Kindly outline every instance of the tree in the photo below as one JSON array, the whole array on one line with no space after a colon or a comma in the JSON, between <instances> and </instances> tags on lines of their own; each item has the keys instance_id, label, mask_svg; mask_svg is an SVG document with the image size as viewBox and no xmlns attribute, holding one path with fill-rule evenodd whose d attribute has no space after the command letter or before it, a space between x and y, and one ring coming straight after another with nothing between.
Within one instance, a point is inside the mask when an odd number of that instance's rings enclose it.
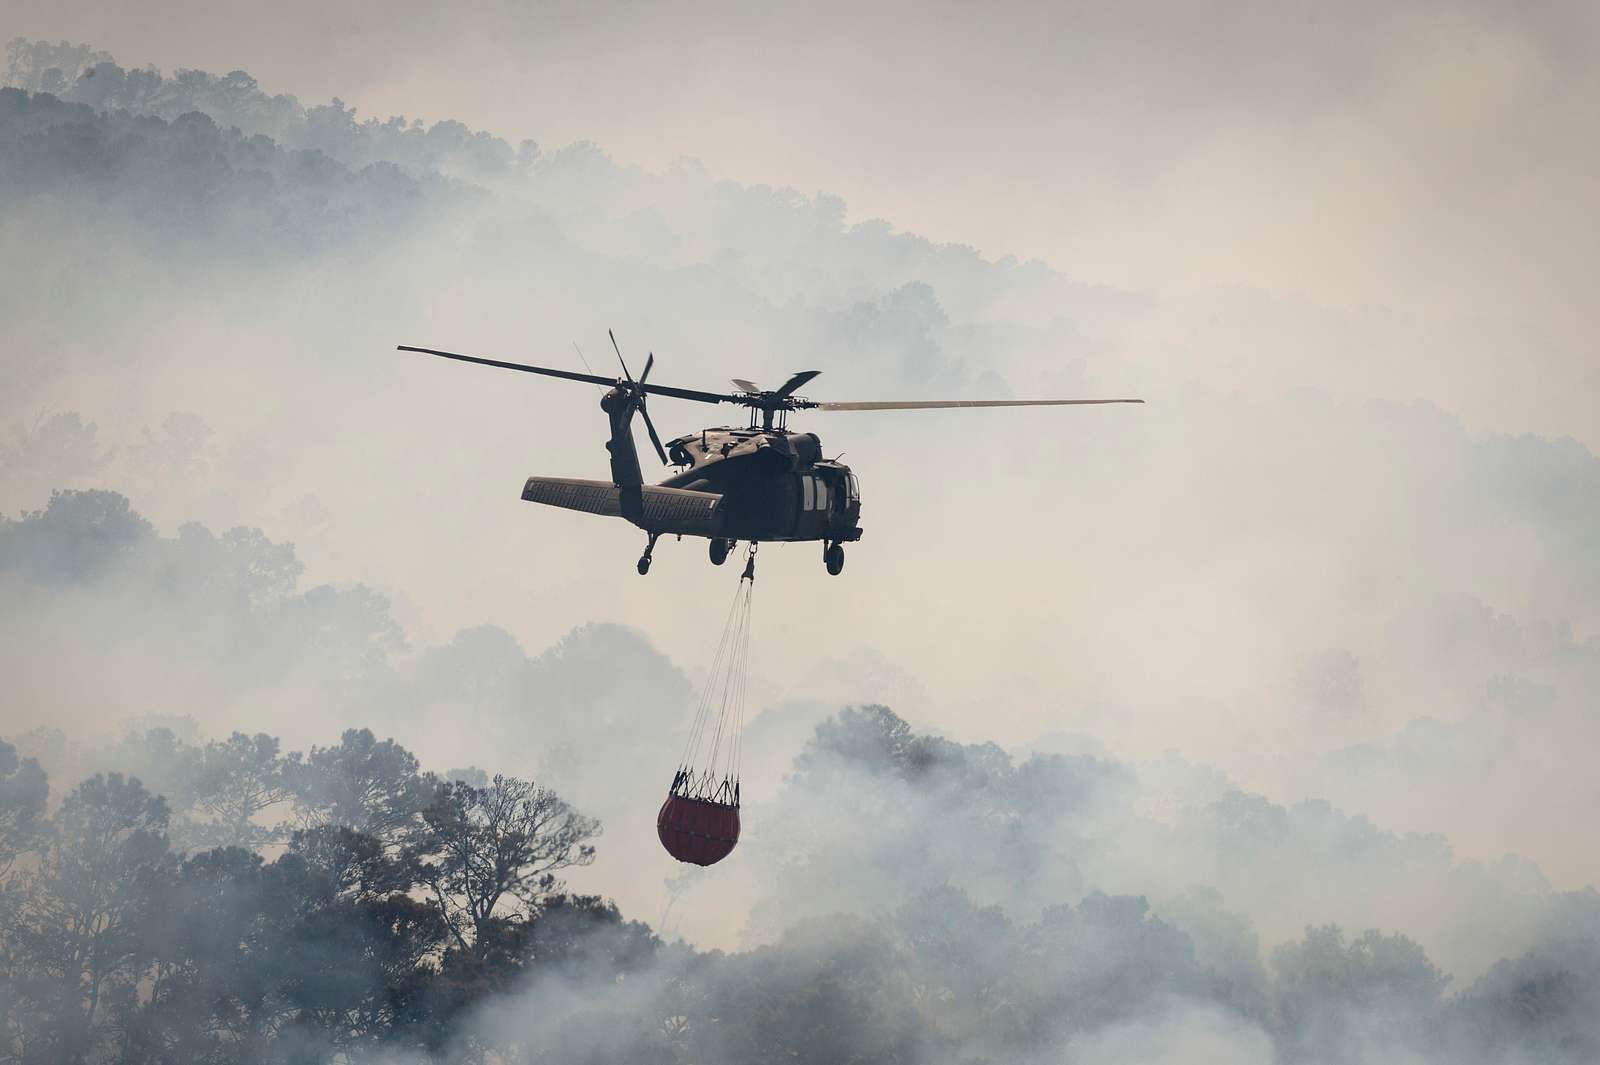
<instances>
[{"instance_id":1,"label":"tree","mask_svg":"<svg viewBox=\"0 0 1600 1065\"><path fill-rule=\"evenodd\" d=\"M427 992L446 932L434 906L412 896L413 866L389 854L379 840L340 826L325 826L296 833L287 851L271 864L241 848L218 848L188 857L172 885L172 903L153 936L161 947L149 985L148 1003L129 1026L124 1061L270 1061L349 1054L396 1038L427 1018Z\"/></svg>"},{"instance_id":2,"label":"tree","mask_svg":"<svg viewBox=\"0 0 1600 1065\"><path fill-rule=\"evenodd\" d=\"M423 1020L427 985L434 972L433 962L447 938L443 922L434 906L413 896L417 869L409 857L392 855L379 839L341 826L325 826L297 833L288 851L265 870L270 895L281 902L271 913L271 936L267 946L269 980L298 1028L317 1031L320 1042L339 1048L375 1043Z\"/></svg>"},{"instance_id":3,"label":"tree","mask_svg":"<svg viewBox=\"0 0 1600 1065\"><path fill-rule=\"evenodd\" d=\"M92 422L85 424L77 412L67 411L48 414L41 412L30 427L17 429L14 445L0 444L0 477L22 487L23 493L28 496L96 475L110 463L111 453L101 449L97 439L97 426Z\"/></svg>"},{"instance_id":4,"label":"tree","mask_svg":"<svg viewBox=\"0 0 1600 1065\"><path fill-rule=\"evenodd\" d=\"M276 738L261 732L252 737L235 731L226 741L208 743L201 752L194 780L195 809L209 819L192 827L193 838L213 846L234 846L253 849L278 841L284 835L284 825L269 827L256 823L257 815L290 799L293 794Z\"/></svg>"},{"instance_id":5,"label":"tree","mask_svg":"<svg viewBox=\"0 0 1600 1065\"><path fill-rule=\"evenodd\" d=\"M19 909L24 896L21 884L10 876L16 857L45 845L49 831L43 815L48 794L48 779L35 759L19 757L14 747L0 740L0 1060L19 1060L22 1034L18 1026L26 1014L26 1005L19 1001L21 986L31 980L31 960L20 950L15 933L18 928Z\"/></svg>"},{"instance_id":6,"label":"tree","mask_svg":"<svg viewBox=\"0 0 1600 1065\"><path fill-rule=\"evenodd\" d=\"M313 747L302 759L293 755L284 767L284 778L307 825L343 824L394 844L433 797L433 784L421 773L416 757L391 739L379 742L369 729L349 729L342 734L340 745L328 748Z\"/></svg>"},{"instance_id":7,"label":"tree","mask_svg":"<svg viewBox=\"0 0 1600 1065\"><path fill-rule=\"evenodd\" d=\"M1394 1045L1409 1042L1427 1045L1437 1035L1441 995L1450 978L1439 971L1419 945L1403 935L1384 935L1374 929L1347 943L1339 926L1307 927L1303 940L1276 948L1271 959L1277 978L1276 996L1277 1022L1283 1042L1290 1048L1336 1061L1344 1057L1357 1060L1394 1055Z\"/></svg>"},{"instance_id":8,"label":"tree","mask_svg":"<svg viewBox=\"0 0 1600 1065\"><path fill-rule=\"evenodd\" d=\"M45 827L43 815L48 795L48 779L36 759L20 757L12 745L0 739L0 882L7 877L17 856L33 849L43 841Z\"/></svg>"},{"instance_id":9,"label":"tree","mask_svg":"<svg viewBox=\"0 0 1600 1065\"><path fill-rule=\"evenodd\" d=\"M427 885L458 949L470 953L483 938L503 901L521 905L520 917L526 917L543 897L559 889L558 870L590 864L596 851L588 841L600 833L600 822L577 813L550 788L497 774L487 787L479 788L459 781L440 784L433 802L422 812L422 825L412 846L422 882Z\"/></svg>"},{"instance_id":10,"label":"tree","mask_svg":"<svg viewBox=\"0 0 1600 1065\"><path fill-rule=\"evenodd\" d=\"M150 523L131 510L128 500L116 492L98 490L53 492L45 510L26 513L21 520L0 525L0 570L19 567L40 583L63 584L86 582L111 573L135 554L155 542L156 535Z\"/></svg>"},{"instance_id":11,"label":"tree","mask_svg":"<svg viewBox=\"0 0 1600 1065\"><path fill-rule=\"evenodd\" d=\"M1600 1060L1600 941L1591 935L1551 937L1519 958L1502 960L1447 1006L1447 1036L1458 1060L1467 1060L1471 1054L1499 1061L1531 1061L1577 1065Z\"/></svg>"},{"instance_id":12,"label":"tree","mask_svg":"<svg viewBox=\"0 0 1600 1065\"><path fill-rule=\"evenodd\" d=\"M1015 995L1027 1024L1042 1034L1055 1025L1092 1029L1124 1019L1158 995L1192 995L1201 983L1192 943L1184 932L1152 914L1145 898L1092 892L1076 906L1060 905L1045 908L1036 924L1022 930Z\"/></svg>"},{"instance_id":13,"label":"tree","mask_svg":"<svg viewBox=\"0 0 1600 1065\"><path fill-rule=\"evenodd\" d=\"M42 82L44 74L51 70L61 71L75 79L81 70L112 59L109 53L94 50L86 45L74 45L64 41L55 44L45 41L31 41L19 36L7 43L6 83L26 87L33 87Z\"/></svg>"},{"instance_id":14,"label":"tree","mask_svg":"<svg viewBox=\"0 0 1600 1065\"><path fill-rule=\"evenodd\" d=\"M24 876L20 901L9 935L27 979L19 991L33 1022L23 1039L25 1060L79 1061L88 1056L104 1033L100 1030L105 1014L125 1015L133 1006L135 987L145 970L150 946L149 935L171 882L174 864L165 835L169 815L164 800L148 792L138 780L111 773L86 779L65 799L54 821L54 835L36 870Z\"/></svg>"},{"instance_id":15,"label":"tree","mask_svg":"<svg viewBox=\"0 0 1600 1065\"><path fill-rule=\"evenodd\" d=\"M294 903L270 889L260 856L237 848L221 848L189 856L175 875L168 906L158 916L151 938L157 943L147 1002L128 1026L124 1061L208 1061L250 1059L252 1050L262 1044L280 1013L271 977L271 955L281 924L273 922L270 915Z\"/></svg>"},{"instance_id":16,"label":"tree","mask_svg":"<svg viewBox=\"0 0 1600 1065\"><path fill-rule=\"evenodd\" d=\"M846 707L837 716L818 725L814 738L797 760L797 767L803 770L810 768L823 756L830 755L861 766L872 772L890 771L905 774L926 766L931 761L928 751L930 738L916 735L909 724L887 707L878 704L859 707Z\"/></svg>"},{"instance_id":17,"label":"tree","mask_svg":"<svg viewBox=\"0 0 1600 1065\"><path fill-rule=\"evenodd\" d=\"M87 762L89 770L114 771L137 778L150 791L161 796L166 801L169 812L180 819L191 810L196 797L195 786L202 750L192 741L199 733L193 721L178 719L169 724L144 721L127 723L133 726L115 744L91 755Z\"/></svg>"}]
</instances>

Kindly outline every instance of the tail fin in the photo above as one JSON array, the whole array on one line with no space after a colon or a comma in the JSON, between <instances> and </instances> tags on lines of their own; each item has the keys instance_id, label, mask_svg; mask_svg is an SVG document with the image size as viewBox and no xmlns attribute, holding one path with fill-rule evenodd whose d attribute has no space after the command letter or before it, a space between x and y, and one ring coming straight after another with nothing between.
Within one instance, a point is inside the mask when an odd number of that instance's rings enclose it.
<instances>
[{"instance_id":1,"label":"tail fin","mask_svg":"<svg viewBox=\"0 0 1600 1065\"><path fill-rule=\"evenodd\" d=\"M642 475L638 456L631 428L632 419L637 407L634 397L620 389L613 388L602 398L601 407L608 415L610 423L610 437L606 445L609 454L613 483L620 491L622 516L637 525L643 525Z\"/></svg>"}]
</instances>

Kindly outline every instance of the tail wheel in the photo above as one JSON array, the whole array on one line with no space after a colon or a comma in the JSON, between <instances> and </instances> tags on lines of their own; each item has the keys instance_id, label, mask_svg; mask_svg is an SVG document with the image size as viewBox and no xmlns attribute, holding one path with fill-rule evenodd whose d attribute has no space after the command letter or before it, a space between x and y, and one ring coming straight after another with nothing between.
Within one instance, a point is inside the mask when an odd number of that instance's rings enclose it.
<instances>
[{"instance_id":1,"label":"tail wheel","mask_svg":"<svg viewBox=\"0 0 1600 1065\"><path fill-rule=\"evenodd\" d=\"M661 534L657 532L649 532L648 536L647 545L637 564L637 571L641 576L647 574L650 568L654 547Z\"/></svg>"},{"instance_id":2,"label":"tail wheel","mask_svg":"<svg viewBox=\"0 0 1600 1065\"><path fill-rule=\"evenodd\" d=\"M837 542L825 548L824 560L829 575L838 575L844 567L845 560L843 546Z\"/></svg>"},{"instance_id":3,"label":"tail wheel","mask_svg":"<svg viewBox=\"0 0 1600 1065\"><path fill-rule=\"evenodd\" d=\"M730 541L720 538L712 538L709 547L709 558L713 565L721 566L726 560L732 545Z\"/></svg>"}]
</instances>

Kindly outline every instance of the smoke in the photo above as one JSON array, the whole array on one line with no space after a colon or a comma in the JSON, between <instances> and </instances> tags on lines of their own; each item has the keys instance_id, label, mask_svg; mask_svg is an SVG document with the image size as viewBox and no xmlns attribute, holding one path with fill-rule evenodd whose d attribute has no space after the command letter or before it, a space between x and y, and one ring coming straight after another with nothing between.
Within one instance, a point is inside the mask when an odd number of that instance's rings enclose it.
<instances>
[{"instance_id":1,"label":"smoke","mask_svg":"<svg viewBox=\"0 0 1600 1065\"><path fill-rule=\"evenodd\" d=\"M26 386L11 394L5 485L12 506L40 507L51 488L115 484L168 529L195 517L215 528L266 526L292 538L313 582L360 580L389 598L396 623L427 645L489 621L526 648L552 645L575 620L542 604L584 601L588 617L636 625L678 661L703 660L714 638L682 606L706 599L703 569L670 552L644 597L624 561L636 547L627 528L531 513L511 493L530 469L584 472L596 463L597 421L582 392L543 390L392 355L396 339L522 353L530 336L640 336L682 380L716 380L735 356L742 371L767 380L821 351L841 395L1144 391L1152 407L1109 417L840 420L816 427L856 464L867 490L868 533L843 584L821 585L798 547L768 554L770 635L756 649L769 701L833 688L835 703L884 697L970 739L974 708L1004 696L982 731L1012 745L1058 729L1097 734L1124 757L1147 760L1175 747L1285 799L1329 794L1379 820L1459 838L1480 858L1525 849L1574 887L1589 878L1569 819L1539 840L1526 827L1572 799L1573 774L1513 774L1523 786L1485 793L1470 774L1435 774L1422 794L1328 769L1327 752L1379 742L1420 718L1481 731L1480 706L1507 683L1555 688L1558 705L1581 705L1588 677L1556 663L1584 655L1593 621L1594 457L1573 441L1487 435L1432 407L1288 390L1270 401L1187 382L1186 371L1135 357L1173 309L1163 297L1078 285L1040 265L995 261L873 224L847 225L840 200L722 182L692 163L656 175L616 164L591 145L541 151L454 125L359 120L349 106L309 106L261 91L249 77L123 71L102 54L17 45L11 75L37 88L57 70L64 96L168 117L104 116L38 98L11 97L15 171L6 217L33 255L6 290L20 339L7 353ZM1519 734L1531 757L1569 758L1584 717L1562 712ZM1286 335L1308 323L1292 306L1252 297L1234 319ZM915 675L917 692L859 675L865 653ZM1472 636L1473 610L1525 636ZM906 597L934 572L939 595ZM838 626L848 593L852 631Z\"/></svg>"},{"instance_id":2,"label":"smoke","mask_svg":"<svg viewBox=\"0 0 1600 1065\"><path fill-rule=\"evenodd\" d=\"M1110 166L1146 175L1166 148L1131 146L1048 198L1058 269L939 242L855 214L840 196L725 180L749 159L671 160L563 138L564 116L503 138L436 115L456 89L374 71L367 47L352 50L348 77L431 117L369 120L343 100L307 105L245 74L127 69L91 47L15 42L0 103L0 228L7 387L0 402L0 581L7 736L63 785L104 769L176 789L150 728L180 746L266 730L291 751L332 743L345 725L395 737L430 765L535 777L607 825L598 861L568 878L684 941L622 971L586 961L485 998L466 1034L531 1058L760 1058L808 1041L818 1059L1321 1060L1539 1060L1591 1047L1594 828L1592 772L1600 470L1578 408L1582 222L1551 234L1587 151L1545 154L1592 87L1562 45L1561 19L1429 11L1384 17L1387 45L1329 29L1309 73L1229 64L1216 48L1154 80L1143 104L1116 88L1094 129L1211 84L1207 107L1180 106L1162 136L1194 137L1169 182L1133 181L1115 198L1127 259L1085 213ZM600 476L602 427L593 392L397 355L395 343L420 343L608 374L607 327L632 361L653 350L660 381L710 387L731 374L767 382L812 365L818 398L1143 394L1148 407L1058 413L847 416L807 423L862 476L867 533L836 580L804 544L763 550L745 784L748 834L726 866L683 875L656 852L651 823L728 590L691 543L664 543L646 583L632 573L636 529L523 506L515 494L529 472ZM1534 112L1524 163L1482 151L1481 138ZM1024 185L949 222L980 228L1032 198ZM907 182L899 222L933 218L927 184ZM1539 403L1507 385L1511 351L1538 382ZM684 431L726 416L682 407L657 420ZM992 157L973 132L942 146L949 158ZM1555 242L1534 270L1508 267L1541 233ZM1525 230L1464 226L1499 206ZM525 115L509 89L475 112ZM1090 20L1100 40L1156 52ZM1268 107L1262 85L1299 86ZM1263 34L1303 33L1274 15Z\"/></svg>"},{"instance_id":3,"label":"smoke","mask_svg":"<svg viewBox=\"0 0 1600 1065\"><path fill-rule=\"evenodd\" d=\"M1460 860L1444 836L1390 831L1317 798L1284 806L1242 789L1224 773L1172 754L1151 762L1122 762L1092 743L1061 736L1015 756L992 743L966 745L921 732L886 707L833 711L826 703L786 703L760 713L747 732L747 831L737 864L666 883L650 819L688 725L689 678L630 629L588 625L534 656L493 626L466 629L441 647L410 648L382 598L363 588L300 587L294 550L246 529L216 536L197 524L164 538L114 493L59 494L46 511L0 527L0 562L20 624L7 626L5 645L19 676L30 662L93 656L116 667L52 678L53 725L89 737L111 707L125 714L140 740L69 755L35 733L24 747L64 780L100 768L134 773L176 801L179 758L161 752L202 738L192 720L152 717L174 700L208 699L207 730L257 729L277 704L298 708L279 731L294 746L333 738L305 723L316 717L374 724L440 765L536 775L607 825L608 855L574 884L615 894L634 913L667 904L665 930L712 942L768 943L796 920L852 913L871 919L898 901L949 886L1018 920L1095 891L1148 896L1243 985L1255 982L1256 935L1280 942L1308 922L1406 929L1453 973L1474 975L1540 941L1560 923L1600 931L1591 893L1562 893L1528 859ZM167 729L166 747L151 748L155 727Z\"/></svg>"}]
</instances>

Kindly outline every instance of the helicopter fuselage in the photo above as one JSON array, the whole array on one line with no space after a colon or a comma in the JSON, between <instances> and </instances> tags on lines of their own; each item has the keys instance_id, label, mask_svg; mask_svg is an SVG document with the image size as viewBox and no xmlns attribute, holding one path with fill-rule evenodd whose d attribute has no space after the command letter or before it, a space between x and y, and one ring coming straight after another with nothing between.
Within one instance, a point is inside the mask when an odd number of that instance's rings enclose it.
<instances>
[{"instance_id":1,"label":"helicopter fuselage","mask_svg":"<svg viewBox=\"0 0 1600 1065\"><path fill-rule=\"evenodd\" d=\"M817 435L777 429L718 427L679 437L667 443L668 456L681 471L660 483L661 487L715 493L722 497L718 535L726 539L753 541L853 541L861 539L859 483L848 465L823 458Z\"/></svg>"},{"instance_id":2,"label":"helicopter fuselage","mask_svg":"<svg viewBox=\"0 0 1600 1065\"><path fill-rule=\"evenodd\" d=\"M679 471L658 484L644 484L632 432L632 418L641 409L637 396L618 387L607 392L600 403L610 422L610 438L606 443L612 474L610 481L541 476L529 477L521 497L530 502L605 516L622 517L645 531L649 539L638 572L647 573L655 541L662 535L709 538L711 560L719 565L736 542L817 541L824 543L824 560L831 574L843 566L843 543L861 539L859 483L847 465L824 458L816 434L790 432L784 427L716 427L673 439L662 453Z\"/></svg>"}]
</instances>

